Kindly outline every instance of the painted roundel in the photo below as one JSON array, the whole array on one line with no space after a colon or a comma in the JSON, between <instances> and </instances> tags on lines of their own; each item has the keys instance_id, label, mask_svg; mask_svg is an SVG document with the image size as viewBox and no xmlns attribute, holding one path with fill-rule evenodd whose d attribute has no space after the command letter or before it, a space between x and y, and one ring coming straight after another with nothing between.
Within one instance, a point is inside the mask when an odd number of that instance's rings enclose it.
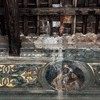
<instances>
[{"instance_id":1,"label":"painted roundel","mask_svg":"<svg viewBox=\"0 0 100 100\"><path fill-rule=\"evenodd\" d=\"M41 78L43 83L44 87L47 86L52 88L53 89L60 91L75 91L83 89L91 86L91 85L94 81L94 79L93 74L91 70L87 65L82 62L66 61L58 61L60 62L56 62L53 64L49 64L43 69L41 77L42 76L42 78Z\"/></svg>"}]
</instances>

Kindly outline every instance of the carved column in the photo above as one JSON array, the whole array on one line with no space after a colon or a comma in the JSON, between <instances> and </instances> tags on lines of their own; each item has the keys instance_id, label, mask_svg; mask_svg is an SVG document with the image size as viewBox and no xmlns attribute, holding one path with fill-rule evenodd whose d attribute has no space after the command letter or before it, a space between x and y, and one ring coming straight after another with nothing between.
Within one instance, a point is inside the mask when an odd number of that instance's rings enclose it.
<instances>
[{"instance_id":1,"label":"carved column","mask_svg":"<svg viewBox=\"0 0 100 100\"><path fill-rule=\"evenodd\" d=\"M18 6L17 1L19 0L4 0L5 13L7 26L8 33L9 43L9 53L12 55L18 56L20 53L20 38L19 27L19 23L18 20L19 22L18 14L19 16L18 10Z\"/></svg>"}]
</instances>

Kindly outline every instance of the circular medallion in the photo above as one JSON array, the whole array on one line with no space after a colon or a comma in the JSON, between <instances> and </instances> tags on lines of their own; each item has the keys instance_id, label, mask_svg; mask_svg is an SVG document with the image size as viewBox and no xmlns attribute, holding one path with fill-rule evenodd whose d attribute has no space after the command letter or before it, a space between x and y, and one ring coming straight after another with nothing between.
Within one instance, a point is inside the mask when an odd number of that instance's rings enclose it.
<instances>
[{"instance_id":1,"label":"circular medallion","mask_svg":"<svg viewBox=\"0 0 100 100\"><path fill-rule=\"evenodd\" d=\"M90 87L91 85L94 81L94 76L91 70L85 63L76 61L67 61L63 60L65 61L61 61L53 63L54 64L49 64L46 66L44 68L41 72L41 81L44 87L49 88L47 87L60 91L74 91L81 90L85 88Z\"/></svg>"}]
</instances>

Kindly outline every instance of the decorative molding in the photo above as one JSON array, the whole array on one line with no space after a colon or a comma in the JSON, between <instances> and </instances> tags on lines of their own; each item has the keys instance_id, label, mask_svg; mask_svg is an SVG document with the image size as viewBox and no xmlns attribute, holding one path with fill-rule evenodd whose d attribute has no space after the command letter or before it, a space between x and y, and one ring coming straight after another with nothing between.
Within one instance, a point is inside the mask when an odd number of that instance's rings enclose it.
<instances>
[{"instance_id":1,"label":"decorative molding","mask_svg":"<svg viewBox=\"0 0 100 100\"><path fill-rule=\"evenodd\" d=\"M40 63L42 64L13 64L15 65L9 64L1 64L0 67L0 87L20 87L27 86L31 87L29 86L33 87L39 85L37 86L42 86L37 84L40 84L38 80L39 72L41 68L46 64L44 63Z\"/></svg>"}]
</instances>

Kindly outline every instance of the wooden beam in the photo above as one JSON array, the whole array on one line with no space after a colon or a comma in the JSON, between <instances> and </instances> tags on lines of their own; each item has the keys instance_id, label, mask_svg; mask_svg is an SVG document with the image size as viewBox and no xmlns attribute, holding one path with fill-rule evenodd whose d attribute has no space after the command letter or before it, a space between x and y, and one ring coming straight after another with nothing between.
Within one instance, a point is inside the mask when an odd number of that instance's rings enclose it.
<instances>
[{"instance_id":1,"label":"wooden beam","mask_svg":"<svg viewBox=\"0 0 100 100\"><path fill-rule=\"evenodd\" d=\"M28 23L27 16L24 16L24 35L27 36L28 34Z\"/></svg>"},{"instance_id":2,"label":"wooden beam","mask_svg":"<svg viewBox=\"0 0 100 100\"><path fill-rule=\"evenodd\" d=\"M75 9L71 8L65 8L67 9L63 8L40 8L42 9L38 8L33 8L35 9L29 8L21 8L20 10L20 14L23 14L30 15L28 14L33 15L31 14L36 15L71 15L75 14Z\"/></svg>"},{"instance_id":3,"label":"wooden beam","mask_svg":"<svg viewBox=\"0 0 100 100\"><path fill-rule=\"evenodd\" d=\"M42 9L38 8L19 8L19 14L22 15L29 15L27 16L32 15L75 15L76 13L76 11L80 11L82 14L87 15L88 15L88 12L91 11L95 11L97 15L100 15L100 9L98 8L91 8L88 7L84 8L65 8L67 9L63 8L40 8ZM0 8L0 15L4 15L4 9L2 8Z\"/></svg>"},{"instance_id":4,"label":"wooden beam","mask_svg":"<svg viewBox=\"0 0 100 100\"><path fill-rule=\"evenodd\" d=\"M73 26L72 24L73 28L73 34L77 33L76 32L76 16L75 14L73 21Z\"/></svg>"},{"instance_id":5,"label":"wooden beam","mask_svg":"<svg viewBox=\"0 0 100 100\"><path fill-rule=\"evenodd\" d=\"M40 18L38 14L37 15L37 35L39 35L40 31ZM40 6L39 0L36 0L37 8Z\"/></svg>"},{"instance_id":6,"label":"wooden beam","mask_svg":"<svg viewBox=\"0 0 100 100\"><path fill-rule=\"evenodd\" d=\"M40 18L41 17L37 16L37 35L41 34L40 33Z\"/></svg>"},{"instance_id":7,"label":"wooden beam","mask_svg":"<svg viewBox=\"0 0 100 100\"><path fill-rule=\"evenodd\" d=\"M96 0L96 4L98 8L99 6L99 0Z\"/></svg>"},{"instance_id":8,"label":"wooden beam","mask_svg":"<svg viewBox=\"0 0 100 100\"><path fill-rule=\"evenodd\" d=\"M27 37L28 33L28 23L27 16L24 15L24 35L26 35ZM28 0L24 0L24 7L27 8L28 2Z\"/></svg>"},{"instance_id":9,"label":"wooden beam","mask_svg":"<svg viewBox=\"0 0 100 100\"><path fill-rule=\"evenodd\" d=\"M96 16L96 20L95 29L95 34L98 34L98 30L100 18L100 16Z\"/></svg>"},{"instance_id":10,"label":"wooden beam","mask_svg":"<svg viewBox=\"0 0 100 100\"><path fill-rule=\"evenodd\" d=\"M64 8L65 6L65 0L60 0L60 4L61 3Z\"/></svg>"},{"instance_id":11,"label":"wooden beam","mask_svg":"<svg viewBox=\"0 0 100 100\"><path fill-rule=\"evenodd\" d=\"M1 22L0 27L2 34L0 35L6 35L7 33L7 31L5 26L6 22L5 24L5 19L3 15L1 16L0 17L0 24Z\"/></svg>"},{"instance_id":12,"label":"wooden beam","mask_svg":"<svg viewBox=\"0 0 100 100\"><path fill-rule=\"evenodd\" d=\"M4 15L4 8L0 8L0 15Z\"/></svg>"},{"instance_id":13,"label":"wooden beam","mask_svg":"<svg viewBox=\"0 0 100 100\"><path fill-rule=\"evenodd\" d=\"M83 34L86 34L87 32L87 17L89 16L85 15L83 17Z\"/></svg>"},{"instance_id":14,"label":"wooden beam","mask_svg":"<svg viewBox=\"0 0 100 100\"><path fill-rule=\"evenodd\" d=\"M40 5L39 0L36 0L36 4L38 8Z\"/></svg>"},{"instance_id":15,"label":"wooden beam","mask_svg":"<svg viewBox=\"0 0 100 100\"><path fill-rule=\"evenodd\" d=\"M27 8L28 2L28 0L23 0L24 2L24 7Z\"/></svg>"},{"instance_id":16,"label":"wooden beam","mask_svg":"<svg viewBox=\"0 0 100 100\"><path fill-rule=\"evenodd\" d=\"M50 36L52 36L52 18L53 17L49 16L49 20L50 26Z\"/></svg>"},{"instance_id":17,"label":"wooden beam","mask_svg":"<svg viewBox=\"0 0 100 100\"><path fill-rule=\"evenodd\" d=\"M35 9L29 8L21 8L20 10L20 14L23 15L23 14L30 15L75 15L76 13L76 11L80 11L82 14L87 15L88 15L88 12L91 11L95 11L96 13L96 14L100 15L100 9L98 8L65 8L67 9L63 8L40 8L42 9L38 8L33 8Z\"/></svg>"},{"instance_id":18,"label":"wooden beam","mask_svg":"<svg viewBox=\"0 0 100 100\"><path fill-rule=\"evenodd\" d=\"M17 0L5 0L4 5L5 9L5 13L7 25L8 34L9 42L9 53L12 55L18 56L20 53L20 40L19 25L19 21L18 14L19 16L18 9L18 5Z\"/></svg>"},{"instance_id":19,"label":"wooden beam","mask_svg":"<svg viewBox=\"0 0 100 100\"><path fill-rule=\"evenodd\" d=\"M77 0L73 0L73 6L76 7L77 7Z\"/></svg>"},{"instance_id":20,"label":"wooden beam","mask_svg":"<svg viewBox=\"0 0 100 100\"><path fill-rule=\"evenodd\" d=\"M52 7L52 0L49 0L48 3L49 3L49 7Z\"/></svg>"}]
</instances>

